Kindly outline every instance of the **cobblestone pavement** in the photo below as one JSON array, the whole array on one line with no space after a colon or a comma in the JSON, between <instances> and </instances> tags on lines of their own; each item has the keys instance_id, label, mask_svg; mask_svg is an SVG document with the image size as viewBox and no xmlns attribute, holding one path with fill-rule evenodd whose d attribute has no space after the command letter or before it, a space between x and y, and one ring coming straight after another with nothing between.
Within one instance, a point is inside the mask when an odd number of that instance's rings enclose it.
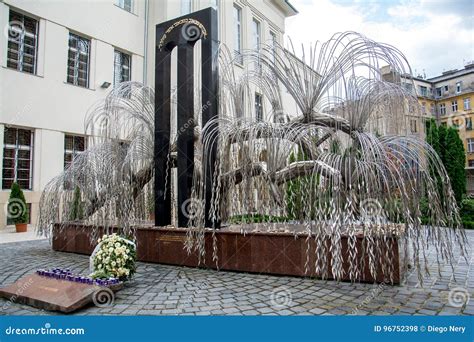
<instances>
[{"instance_id":1,"label":"cobblestone pavement","mask_svg":"<svg viewBox=\"0 0 474 342\"><path fill-rule=\"evenodd\" d=\"M79 315L175 315L179 314L192 315L343 315L347 314L368 315L474 315L474 256L471 251L468 264L462 257L458 259L453 271L449 265L443 266L441 270L443 277L438 276L434 253L428 254L432 276L425 279L422 289L415 274L410 274L404 284L400 286L373 284L354 284L321 280L197 269L142 263L138 263L138 271L134 280L117 293L113 305L101 308L92 305L75 313ZM0 245L0 284L4 285L12 283L22 276L40 268L60 267L69 268L78 273L88 274L88 257L86 256L52 251L46 240L4 244ZM0 299L0 314L24 315L55 314ZM467 231L470 245L474 246L474 231Z\"/></svg>"}]
</instances>

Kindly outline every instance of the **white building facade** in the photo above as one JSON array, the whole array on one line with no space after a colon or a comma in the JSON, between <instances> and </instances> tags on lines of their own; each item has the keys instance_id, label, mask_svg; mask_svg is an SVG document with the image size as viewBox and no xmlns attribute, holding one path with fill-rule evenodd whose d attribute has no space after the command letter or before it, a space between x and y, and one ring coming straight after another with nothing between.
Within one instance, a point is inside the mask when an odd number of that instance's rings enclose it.
<instances>
[{"instance_id":1,"label":"white building facade","mask_svg":"<svg viewBox=\"0 0 474 342\"><path fill-rule=\"evenodd\" d=\"M235 51L253 48L256 42L275 41L282 44L286 17L297 14L296 10L286 0L104 0L96 1L0 0L0 116L0 140L2 144L0 151L1 180L0 203L2 209L6 207L12 182L17 181L24 191L30 211L30 223L35 223L41 191L49 181L71 163L75 155L87 148L87 139L84 135L84 122L88 109L96 102L104 98L115 83L131 80L154 86L155 24L198 10L212 6L219 11L219 40ZM0 230L7 225L6 210L0 210Z\"/></svg>"}]
</instances>

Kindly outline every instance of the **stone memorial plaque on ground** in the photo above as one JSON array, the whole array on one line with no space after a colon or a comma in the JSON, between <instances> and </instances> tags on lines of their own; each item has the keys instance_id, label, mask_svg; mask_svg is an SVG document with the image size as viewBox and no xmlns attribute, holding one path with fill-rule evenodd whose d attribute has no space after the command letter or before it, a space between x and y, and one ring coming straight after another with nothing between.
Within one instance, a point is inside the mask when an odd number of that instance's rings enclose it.
<instances>
[{"instance_id":1,"label":"stone memorial plaque on ground","mask_svg":"<svg viewBox=\"0 0 474 342\"><path fill-rule=\"evenodd\" d=\"M96 300L103 304L108 301L113 302L113 292L117 291L122 287L122 283L109 286L101 286L74 282L66 280L52 278L41 276L37 274L32 274L23 277L10 285L0 288L0 297L3 297L12 302L26 304L38 308L50 311L59 311L65 313L72 312L79 309Z\"/></svg>"}]
</instances>

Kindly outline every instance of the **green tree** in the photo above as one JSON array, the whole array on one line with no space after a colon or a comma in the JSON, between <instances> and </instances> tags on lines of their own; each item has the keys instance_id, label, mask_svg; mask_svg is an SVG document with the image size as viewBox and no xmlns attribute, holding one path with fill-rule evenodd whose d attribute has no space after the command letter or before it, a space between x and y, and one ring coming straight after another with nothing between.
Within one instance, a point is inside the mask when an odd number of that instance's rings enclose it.
<instances>
[{"instance_id":1,"label":"green tree","mask_svg":"<svg viewBox=\"0 0 474 342\"><path fill-rule=\"evenodd\" d=\"M459 136L458 130L450 126L447 130L445 142L444 163L451 181L451 185L457 201L460 206L463 196L466 192L465 154L464 145Z\"/></svg>"},{"instance_id":2,"label":"green tree","mask_svg":"<svg viewBox=\"0 0 474 342\"><path fill-rule=\"evenodd\" d=\"M426 121L426 140L433 148L440 156L440 147L439 142L440 144L439 135L439 130L435 120L432 117L430 120Z\"/></svg>"},{"instance_id":3,"label":"green tree","mask_svg":"<svg viewBox=\"0 0 474 342\"><path fill-rule=\"evenodd\" d=\"M426 122L426 140L438 154L441 159L450 179L452 188L456 199L459 205L461 205L461 201L466 191L465 156L464 144L460 138L458 130L453 127L447 127L444 125L437 126L435 120L432 119Z\"/></svg>"},{"instance_id":4,"label":"green tree","mask_svg":"<svg viewBox=\"0 0 474 342\"><path fill-rule=\"evenodd\" d=\"M80 187L76 186L73 196L73 200L71 204L70 214L69 217L71 221L83 220L83 207L81 197Z\"/></svg>"},{"instance_id":5,"label":"green tree","mask_svg":"<svg viewBox=\"0 0 474 342\"><path fill-rule=\"evenodd\" d=\"M439 151L437 151L439 156L443 162L444 164L445 160L445 155L447 128L445 125L440 125L438 128L438 137L439 141L438 145Z\"/></svg>"},{"instance_id":6,"label":"green tree","mask_svg":"<svg viewBox=\"0 0 474 342\"><path fill-rule=\"evenodd\" d=\"M26 202L23 191L21 189L18 183L14 182L11 187L11 191L10 195L7 209L9 218L16 224L28 223L29 217Z\"/></svg>"}]
</instances>

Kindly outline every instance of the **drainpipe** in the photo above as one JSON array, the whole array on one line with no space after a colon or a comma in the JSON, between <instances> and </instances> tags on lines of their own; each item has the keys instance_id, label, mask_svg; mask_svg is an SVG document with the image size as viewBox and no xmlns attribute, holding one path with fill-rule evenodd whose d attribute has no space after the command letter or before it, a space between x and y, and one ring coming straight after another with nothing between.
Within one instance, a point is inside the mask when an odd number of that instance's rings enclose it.
<instances>
[{"instance_id":1,"label":"drainpipe","mask_svg":"<svg viewBox=\"0 0 474 342\"><path fill-rule=\"evenodd\" d=\"M148 48L148 26L149 6L149 0L145 0L145 11L144 32L144 57L143 78L143 84L147 86L147 64L148 58L147 54Z\"/></svg>"}]
</instances>

